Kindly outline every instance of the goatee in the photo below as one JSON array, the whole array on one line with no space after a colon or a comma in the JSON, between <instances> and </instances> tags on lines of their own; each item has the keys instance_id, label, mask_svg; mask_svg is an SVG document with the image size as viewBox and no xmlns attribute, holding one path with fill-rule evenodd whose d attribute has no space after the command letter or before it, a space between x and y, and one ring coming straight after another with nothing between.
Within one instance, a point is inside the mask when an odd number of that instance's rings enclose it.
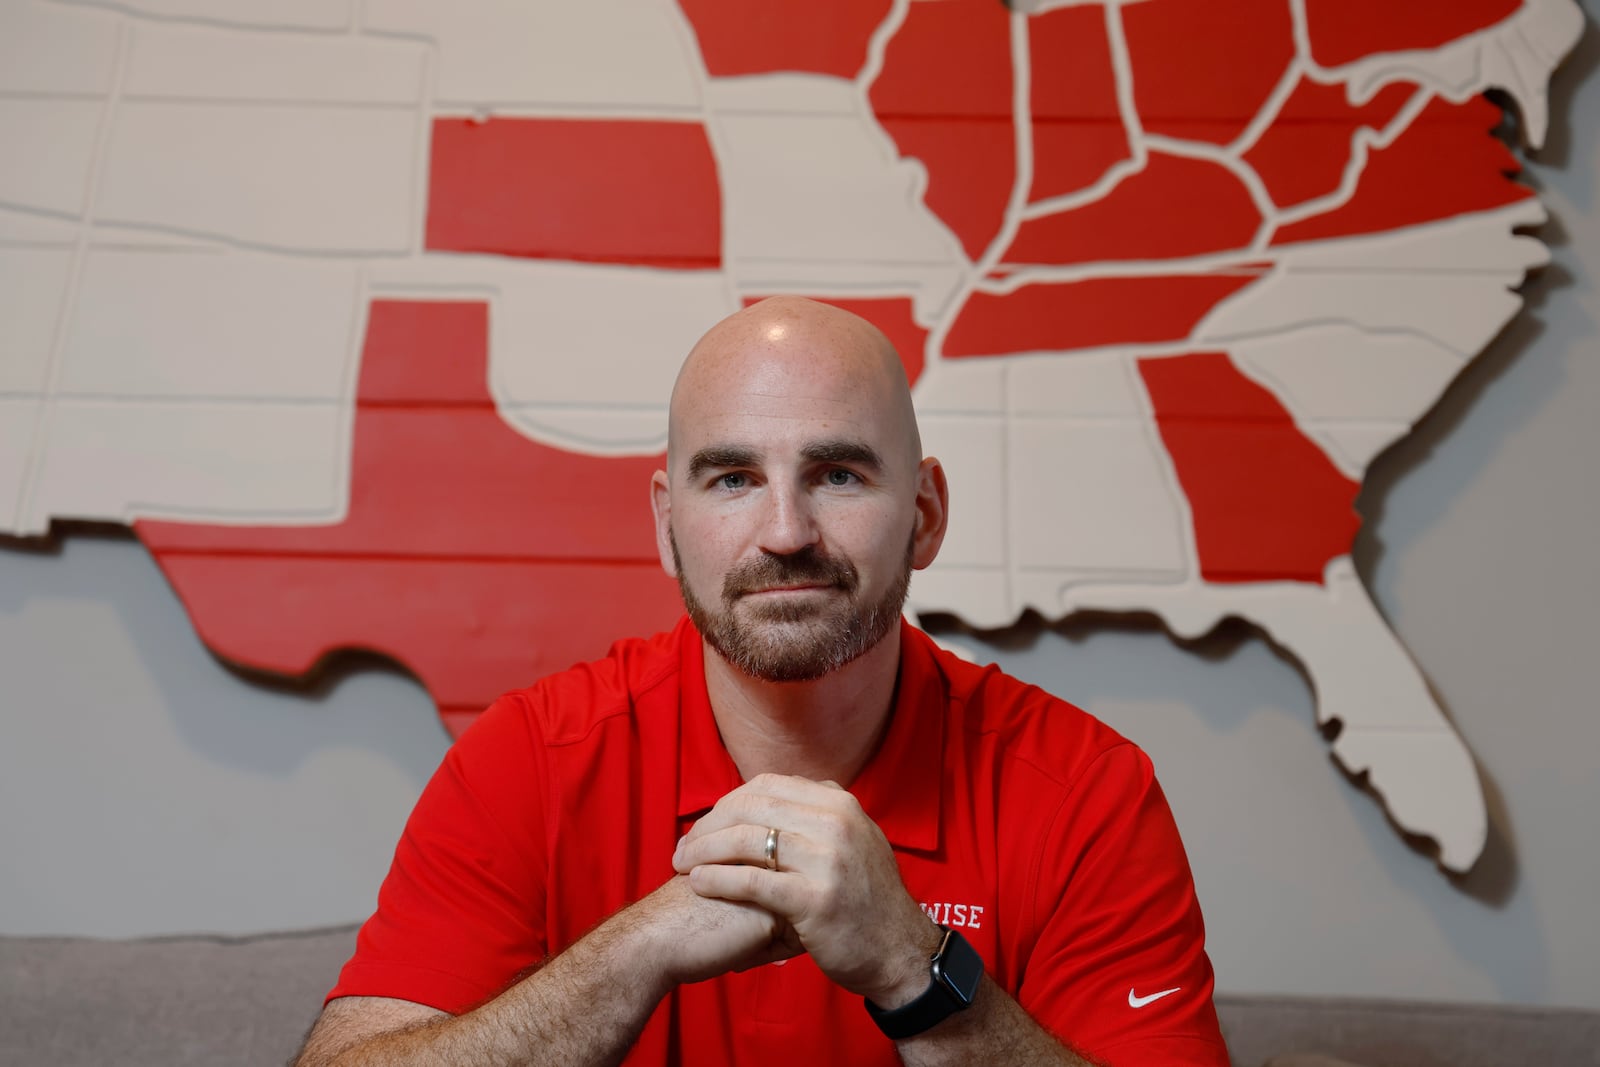
<instances>
[{"instance_id":1,"label":"goatee","mask_svg":"<svg viewBox=\"0 0 1600 1067\"><path fill-rule=\"evenodd\" d=\"M863 605L855 598L861 581L855 566L845 559L828 556L811 547L786 555L767 554L737 565L724 578L719 611L713 611L697 598L687 583L674 534L668 532L678 581L688 614L704 639L729 663L750 676L772 682L812 681L848 664L876 646L899 621L909 589L915 538L908 539L902 567L882 596L872 604ZM833 592L781 599L769 604L747 599L748 594L779 586L817 585Z\"/></svg>"}]
</instances>

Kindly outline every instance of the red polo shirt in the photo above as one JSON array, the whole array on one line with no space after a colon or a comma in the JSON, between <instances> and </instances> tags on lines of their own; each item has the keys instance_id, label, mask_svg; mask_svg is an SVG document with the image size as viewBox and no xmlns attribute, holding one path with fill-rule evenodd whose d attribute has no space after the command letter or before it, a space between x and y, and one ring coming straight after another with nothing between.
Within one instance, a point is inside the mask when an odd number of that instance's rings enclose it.
<instances>
[{"instance_id":1,"label":"red polo shirt","mask_svg":"<svg viewBox=\"0 0 1600 1067\"><path fill-rule=\"evenodd\" d=\"M1067 1044L1116 1066L1228 1063L1216 1022L1200 912L1179 836L1146 755L1091 716L998 670L964 663L906 624L893 716L878 752L849 788L891 841L908 891L936 921L963 930L998 983ZM493 997L541 960L560 952L604 918L668 880L675 843L694 821L742 780L719 738L707 696L700 637L686 618L670 633L618 643L606 659L563 672L497 701L452 748L409 819L377 906L329 998L356 995L401 998L460 1014ZM677 989L658 1006L626 1064L893 1065L900 1060L854 996L836 987L805 956Z\"/></svg>"}]
</instances>

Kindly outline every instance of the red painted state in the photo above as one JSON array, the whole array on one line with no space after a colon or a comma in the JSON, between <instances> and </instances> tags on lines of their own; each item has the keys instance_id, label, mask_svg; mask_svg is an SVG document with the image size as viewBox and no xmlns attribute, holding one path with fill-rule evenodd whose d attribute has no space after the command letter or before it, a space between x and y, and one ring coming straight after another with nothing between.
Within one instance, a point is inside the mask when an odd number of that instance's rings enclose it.
<instances>
[{"instance_id":1,"label":"red painted state","mask_svg":"<svg viewBox=\"0 0 1600 1067\"><path fill-rule=\"evenodd\" d=\"M865 63L870 36L891 10L890 0L677 0L696 34L708 74L714 78L780 72L807 72L854 79Z\"/></svg>"},{"instance_id":2,"label":"red painted state","mask_svg":"<svg viewBox=\"0 0 1600 1067\"><path fill-rule=\"evenodd\" d=\"M1523 6L1522 0L1406 0L1401 4L1391 0L1305 0L1306 18L1312 56L1318 64L1329 67L1339 66L1379 53L1423 49L1433 49L1507 19Z\"/></svg>"},{"instance_id":3,"label":"red painted state","mask_svg":"<svg viewBox=\"0 0 1600 1067\"><path fill-rule=\"evenodd\" d=\"M789 293L785 295L803 296L844 309L865 319L884 333L895 348L905 369L909 383L914 386L919 378L925 365L928 330L917 323L913 316L913 301L907 297L845 299L797 293ZM764 296L749 296L742 303L747 307L761 300Z\"/></svg>"},{"instance_id":4,"label":"red painted state","mask_svg":"<svg viewBox=\"0 0 1600 1067\"><path fill-rule=\"evenodd\" d=\"M1289 0L1147 0L1121 8L1132 66L1136 106L1146 132L1225 144L1237 137L1260 110L1284 74L1295 52Z\"/></svg>"},{"instance_id":5,"label":"red painted state","mask_svg":"<svg viewBox=\"0 0 1600 1067\"><path fill-rule=\"evenodd\" d=\"M1008 355L1017 353L1059 351L1115 344L1170 342L1185 339L1210 309L1255 281L1257 273L1230 274L1181 274L1097 279L1066 283L1025 285L1004 296L975 291L961 311L945 341L944 355L952 358Z\"/></svg>"},{"instance_id":6,"label":"red painted state","mask_svg":"<svg viewBox=\"0 0 1600 1067\"><path fill-rule=\"evenodd\" d=\"M1015 137L1010 120L929 120L884 118L880 121L903 157L917 159L928 169L928 185L924 200L929 210L953 232L969 260L980 260L999 231L1015 181Z\"/></svg>"},{"instance_id":7,"label":"red painted state","mask_svg":"<svg viewBox=\"0 0 1600 1067\"><path fill-rule=\"evenodd\" d=\"M144 521L134 528L172 582L207 646L228 661L275 674L301 677L338 649L367 649L391 657L415 672L455 731L499 694L580 660L600 656L620 633L650 632L670 625L682 610L675 585L659 568L646 501L649 477L665 457L593 457L540 445L505 425L486 390L488 309L483 303L377 301L372 304L354 427L349 514L341 523L321 526L234 526Z\"/></svg>"},{"instance_id":8,"label":"red painted state","mask_svg":"<svg viewBox=\"0 0 1600 1067\"><path fill-rule=\"evenodd\" d=\"M1352 139L1359 129L1382 130L1418 88L1410 83L1391 83L1360 108L1349 104L1343 84L1324 85L1303 78L1276 118L1243 159L1261 177L1275 205L1284 209L1337 191L1352 155Z\"/></svg>"},{"instance_id":9,"label":"red painted state","mask_svg":"<svg viewBox=\"0 0 1600 1067\"><path fill-rule=\"evenodd\" d=\"M1099 261L1162 259L1228 251L1247 247L1263 221L1243 183L1223 166L1206 160L1151 153L1145 168L1121 181L1105 196L1079 208L1047 215L1024 222L1003 258L1006 264L1063 264Z\"/></svg>"},{"instance_id":10,"label":"red painted state","mask_svg":"<svg viewBox=\"0 0 1600 1067\"><path fill-rule=\"evenodd\" d=\"M649 120L497 118L484 121L444 118L433 120L425 246L431 251L488 253L515 257L603 262L680 269L709 269L721 264L721 206L718 173L704 126L698 123Z\"/></svg>"},{"instance_id":11,"label":"red painted state","mask_svg":"<svg viewBox=\"0 0 1600 1067\"><path fill-rule=\"evenodd\" d=\"M881 71L870 87L869 98L875 114L902 157L919 159L929 172L925 201L929 209L952 230L970 259L980 258L998 232L1016 179L1009 21L1006 8L993 0L943 0L913 3L901 27L889 42Z\"/></svg>"},{"instance_id":12,"label":"red painted state","mask_svg":"<svg viewBox=\"0 0 1600 1067\"><path fill-rule=\"evenodd\" d=\"M1074 192L1092 185L1113 166L1131 156L1126 129L1119 109L1104 8L1094 5L1054 9L1029 19L1031 110L1034 163L1030 202Z\"/></svg>"},{"instance_id":13,"label":"red painted state","mask_svg":"<svg viewBox=\"0 0 1600 1067\"><path fill-rule=\"evenodd\" d=\"M1499 122L1500 109L1481 97L1457 105L1436 99L1391 146L1370 154L1353 197L1340 207L1283 228L1274 235L1274 245L1383 232L1500 207L1534 196L1531 189L1512 180L1519 167L1509 150L1489 132Z\"/></svg>"},{"instance_id":14,"label":"red painted state","mask_svg":"<svg viewBox=\"0 0 1600 1067\"><path fill-rule=\"evenodd\" d=\"M1322 583L1327 562L1349 552L1361 520L1353 508L1360 485L1341 474L1322 451L1297 428L1288 412L1269 391L1242 375L1225 353L1201 353L1177 357L1140 359L1138 366L1155 410L1158 428L1190 506L1202 578L1209 582L1230 583L1284 580Z\"/></svg>"}]
</instances>

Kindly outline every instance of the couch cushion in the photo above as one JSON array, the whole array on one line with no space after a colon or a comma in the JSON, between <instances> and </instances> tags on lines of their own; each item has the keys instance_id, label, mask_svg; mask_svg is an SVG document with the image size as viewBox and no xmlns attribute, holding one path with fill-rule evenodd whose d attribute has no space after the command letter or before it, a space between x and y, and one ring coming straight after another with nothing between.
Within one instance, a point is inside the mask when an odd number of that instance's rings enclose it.
<instances>
[{"instance_id":1,"label":"couch cushion","mask_svg":"<svg viewBox=\"0 0 1600 1067\"><path fill-rule=\"evenodd\" d=\"M1235 1067L1259 1067L1272 1057L1290 1053L1321 1054L1368 1067L1517 1067L1536 1064L1545 1067L1600 1067L1600 1012L1569 1009L1331 998L1219 995L1216 1004Z\"/></svg>"},{"instance_id":2,"label":"couch cushion","mask_svg":"<svg viewBox=\"0 0 1600 1067\"><path fill-rule=\"evenodd\" d=\"M280 1067L293 1055L354 944L354 926L328 930L237 939L198 937L121 941L63 938L0 938L0 1064L37 1064L64 1067L113 1063L128 1067L230 1064ZM1259 1067L1275 1055L1315 1054L1369 1067L1499 1067L1537 1064L1552 1067L1600 1067L1600 1012L1362 1000L1219 995L1218 1008L1236 1067Z\"/></svg>"},{"instance_id":3,"label":"couch cushion","mask_svg":"<svg viewBox=\"0 0 1600 1067\"><path fill-rule=\"evenodd\" d=\"M66 938L0 938L0 1064L86 1065L283 1065L295 1053L354 944L355 926L328 930L237 939L195 937L125 941Z\"/></svg>"}]
</instances>

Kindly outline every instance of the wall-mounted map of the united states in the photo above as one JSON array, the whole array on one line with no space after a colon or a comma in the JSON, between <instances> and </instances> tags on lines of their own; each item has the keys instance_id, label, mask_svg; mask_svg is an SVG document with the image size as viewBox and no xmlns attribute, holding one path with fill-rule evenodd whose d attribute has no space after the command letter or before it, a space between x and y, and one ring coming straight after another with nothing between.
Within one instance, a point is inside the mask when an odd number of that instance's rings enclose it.
<instances>
[{"instance_id":1,"label":"wall-mounted map of the united states","mask_svg":"<svg viewBox=\"0 0 1600 1067\"><path fill-rule=\"evenodd\" d=\"M1350 565L1355 496L1372 457L1404 434L1521 306L1513 288L1547 255L1522 229L1544 218L1500 140L1490 87L1508 93L1530 143L1545 132L1544 84L1582 27L1572 0L1105 0L761 0L196 2L30 0L0 15L0 511L5 530L39 535L57 518L131 522L173 582L209 647L233 663L298 676L340 648L376 649L411 668L456 730L498 693L671 620L680 607L651 546L645 487L664 445L665 401L677 363L703 328L748 300L785 292L838 301L883 326L906 358L929 448L951 471L954 525L938 564L913 583L912 610L954 613L978 628L1085 610L1155 613L1178 635L1199 635L1230 615L1254 622L1305 666L1340 764L1367 777L1400 827L1437 840L1443 865L1464 870L1481 852L1487 823L1474 764Z\"/></svg>"}]
</instances>

